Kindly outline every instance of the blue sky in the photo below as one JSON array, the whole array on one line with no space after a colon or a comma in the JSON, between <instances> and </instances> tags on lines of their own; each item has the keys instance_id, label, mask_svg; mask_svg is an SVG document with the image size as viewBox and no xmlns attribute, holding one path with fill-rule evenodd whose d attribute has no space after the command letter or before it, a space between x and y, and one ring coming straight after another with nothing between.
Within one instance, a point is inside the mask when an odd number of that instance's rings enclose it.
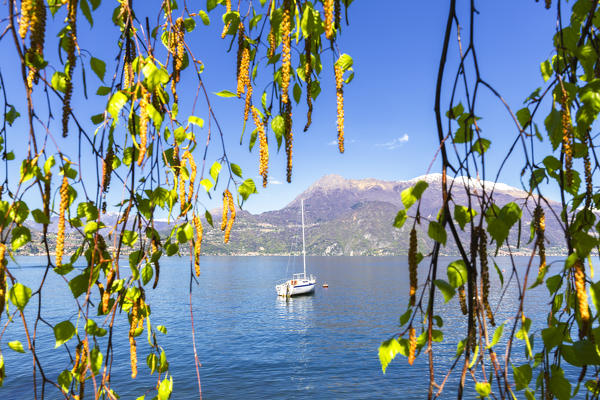
<instances>
[{"instance_id":1,"label":"blue sky","mask_svg":"<svg viewBox=\"0 0 600 400\"><path fill-rule=\"evenodd\" d=\"M281 208L323 175L334 173L349 178L374 178L386 180L405 180L426 173L438 147L433 108L436 77L448 4L444 2L429 3L385 0L377 1L355 0L349 9L350 26L344 26L339 45L341 51L354 57L355 78L345 89L346 152L341 156L337 149L335 88L332 73L333 59L331 53L323 54L322 93L316 101L312 127L306 134L302 130L306 120L303 104L294 109L294 171L292 184L285 184L285 152L272 153L269 168L271 184L263 190L258 172L258 147L248 153L248 138L253 125L249 122L243 144L239 145L243 107L242 100L211 97L212 106L223 129L230 159L240 165L247 176L255 179L260 193L247 200L245 208L253 213ZM538 65L552 54L551 36L555 28L554 14L532 0L513 0L500 2L478 1L477 48L483 78L495 86L516 111L532 90L543 84ZM205 63L204 81L209 92L235 89L235 52L226 53L230 41L220 39L222 9L218 8L210 13L211 27L203 27L200 22L191 45L195 55ZM109 19L115 3L104 1L94 14L99 31L90 35L88 22L79 16L79 40L83 50L108 62L107 75L109 79L114 70L117 33ZM484 136L492 140L495 148L487 160L492 167L502 159L508 145L515 138L515 129L501 106L486 93L482 91L479 111ZM16 69L5 60L1 65L11 102L25 115L23 101L24 89ZM107 99L94 95L100 79L87 75L89 100L73 105L92 115L102 111ZM519 168L506 168L499 181L520 187ZM26 121L22 116L9 132L9 140L21 140ZM183 87L181 97L188 101L183 112L188 112L196 88L195 84ZM12 55L14 45L6 37L0 43L0 51ZM209 152L209 163L219 156L219 143L214 139ZM63 9L57 15L49 37L56 34L64 17ZM57 66L56 45L47 45L47 58ZM456 48L453 44L450 61L449 76L453 75L457 62ZM200 100L195 115L208 120L206 105ZM56 133L58 145L74 148L74 136L64 140ZM202 199L207 209L217 206L219 202ZM205 1L189 3L192 8L205 8ZM193 79L193 71L188 68L181 80ZM199 133L199 143L205 142L206 129ZM439 172L439 165L435 164L430 172ZM54 109L55 117L60 119L60 109ZM44 104L43 97L38 97L36 102ZM154 10L149 21L156 21ZM91 124L86 127L92 133L94 128ZM466 13L461 16L466 26ZM449 91L448 80L444 88Z\"/></svg>"}]
</instances>

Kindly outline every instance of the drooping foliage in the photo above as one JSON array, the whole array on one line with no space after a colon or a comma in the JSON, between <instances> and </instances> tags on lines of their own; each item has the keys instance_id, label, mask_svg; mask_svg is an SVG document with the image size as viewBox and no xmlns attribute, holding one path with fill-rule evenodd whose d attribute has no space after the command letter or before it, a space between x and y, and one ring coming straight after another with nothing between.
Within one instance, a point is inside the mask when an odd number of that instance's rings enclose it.
<instances>
[{"instance_id":1,"label":"drooping foliage","mask_svg":"<svg viewBox=\"0 0 600 400\"><path fill-rule=\"evenodd\" d=\"M600 284L593 282L593 262L600 250L600 200L597 119L600 108L600 50L599 43L600 15L597 1L588 0L545 2L546 8L555 15L555 33L548 40L548 49L555 49L547 60L541 60L541 84L516 108L506 102L500 90L486 79L486 70L480 67L477 56L478 11L476 1L464 2L465 8L450 0L436 86L435 113L442 171L442 208L432 218L420 214L419 204L427 183L423 181L401 194L405 208L397 214L395 227L411 224L410 274L410 303L400 319L401 331L380 345L379 354L384 373L392 359L400 352L412 364L416 355L427 357L429 365L429 398L442 396L449 382L457 382L458 398L474 396L501 398L598 398L600 394L600 373L598 307L600 303ZM503 141L487 135L485 115L479 115L484 94L495 99L514 128L510 147L502 148ZM517 201L507 202L494 193L499 174L510 174L519 173L525 195ZM440 307L458 307L465 316L463 337L443 338L444 317ZM559 260L548 264L546 257L546 227L549 223L559 226L563 239ZM435 363L436 341L443 340L457 343L456 357L446 370ZM431 252L424 256L417 251L415 228L425 224L429 236L435 243ZM444 246L455 245L459 258L445 266L440 257ZM534 299L540 301L540 289L547 297L545 315L533 310L527 303ZM512 267L504 272L496 265L495 258L499 253L508 256ZM491 151L506 155L498 167L487 161ZM491 274L497 274L499 286L492 301L490 282ZM416 277L417 263L428 263L427 274ZM560 193L560 202L553 201L546 193ZM528 255L525 267L516 256L524 253ZM442 306L438 300L440 294L448 305Z\"/></svg>"},{"instance_id":2,"label":"drooping foliage","mask_svg":"<svg viewBox=\"0 0 600 400\"><path fill-rule=\"evenodd\" d=\"M148 371L139 367L144 362L157 377L155 395L161 400L169 397L173 388L167 353L163 350L158 332L167 333L166 326L150 324L151 308L145 293L160 284L160 265L164 257L189 254L189 288L201 272L200 257L203 225L213 224L213 217L205 207L202 199L222 193L224 242L228 242L235 220L236 208L257 190L254 182L227 155L224 137L233 133L224 131L212 104L216 95L240 102L244 130L250 113L256 129L244 137L252 149L258 135L260 167L264 187L268 182L269 153L285 143L288 182L292 177L292 151L294 126L307 117L306 130L310 125L313 103L319 95L323 68L336 79L330 83L339 92L352 78L352 59L339 51L337 44L350 0L320 1L280 0L209 0L205 2L123 0L111 3L98 0L10 0L4 4L1 45L10 49L0 70L4 116L0 132L0 143L4 168L0 196L0 324L21 323L27 338L27 344L5 336L0 328L0 343L9 343L9 348L32 355L33 397L103 398L115 399L118 395L111 387L111 373L114 357L114 335L124 331L129 342L131 378ZM238 87L235 93L225 90L212 94L207 91L203 77L206 41L220 40L228 42L232 74L229 82L213 82L211 86ZM7 260L19 249L29 245L33 239L43 244L46 266L34 288L25 286ZM73 296L72 308L63 312L65 320L51 325L41 311L48 300L43 294L49 273L64 277L63 289ZM56 351L67 351L68 359L57 379L40 360L36 335L41 324L51 326L56 339ZM293 104L302 101L303 92L308 106L308 116L292 115ZM343 98L338 103L338 137L343 152ZM155 221L167 217L171 228L167 233L158 231ZM23 80L18 90L7 90L7 69L11 79ZM0 352L0 385L11 371L6 369ZM33 237L30 228L33 221L42 227L41 237ZM129 329L115 330L118 323L129 324ZM221 155L210 160L209 147Z\"/></svg>"}]
</instances>

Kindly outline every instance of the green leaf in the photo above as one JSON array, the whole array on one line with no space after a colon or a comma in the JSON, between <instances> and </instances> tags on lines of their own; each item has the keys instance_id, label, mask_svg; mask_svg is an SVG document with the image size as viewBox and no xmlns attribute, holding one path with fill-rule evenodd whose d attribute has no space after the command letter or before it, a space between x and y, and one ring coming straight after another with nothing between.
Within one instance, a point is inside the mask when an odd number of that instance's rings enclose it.
<instances>
[{"instance_id":1,"label":"green leaf","mask_svg":"<svg viewBox=\"0 0 600 400\"><path fill-rule=\"evenodd\" d=\"M95 114L97 115L93 115L91 118L92 123L96 125L101 124L104 120L104 114Z\"/></svg>"},{"instance_id":2,"label":"green leaf","mask_svg":"<svg viewBox=\"0 0 600 400\"><path fill-rule=\"evenodd\" d=\"M16 250L23 246L31 241L31 235L30 231L27 227L23 226L16 226L12 231L12 235L11 242L13 250Z\"/></svg>"},{"instance_id":3,"label":"green leaf","mask_svg":"<svg viewBox=\"0 0 600 400\"><path fill-rule=\"evenodd\" d=\"M545 61L541 63L540 68L544 82L547 82L553 74L551 63L547 60L545 60Z\"/></svg>"},{"instance_id":4,"label":"green leaf","mask_svg":"<svg viewBox=\"0 0 600 400\"><path fill-rule=\"evenodd\" d=\"M208 193L213 186L214 186L212 182L209 179L205 178L201 180L200 183L205 189Z\"/></svg>"},{"instance_id":5,"label":"green leaf","mask_svg":"<svg viewBox=\"0 0 600 400\"><path fill-rule=\"evenodd\" d=\"M549 385L550 387L550 391L560 400L567 400L571 399L571 384L564 376L564 371L559 367L555 365L552 365L551 368L552 371Z\"/></svg>"},{"instance_id":6,"label":"green leaf","mask_svg":"<svg viewBox=\"0 0 600 400\"><path fill-rule=\"evenodd\" d=\"M226 97L224 98L233 97L237 97L237 95L236 94L231 92L232 91L225 90L223 90L219 92L214 92L214 94L220 97Z\"/></svg>"},{"instance_id":7,"label":"green leaf","mask_svg":"<svg viewBox=\"0 0 600 400\"><path fill-rule=\"evenodd\" d=\"M600 310L600 281L593 283L590 286L590 292L594 306L596 310ZM555 291L559 288L557 287ZM561 277L557 275L559 278ZM551 290L551 294L553 293Z\"/></svg>"},{"instance_id":8,"label":"green leaf","mask_svg":"<svg viewBox=\"0 0 600 400\"><path fill-rule=\"evenodd\" d=\"M213 223L213 219L212 216L208 210L206 210L205 213L205 218L212 228L213 227L214 227Z\"/></svg>"},{"instance_id":9,"label":"green leaf","mask_svg":"<svg viewBox=\"0 0 600 400\"><path fill-rule=\"evenodd\" d=\"M89 221L93 221L97 220L99 215L98 210L95 205L91 202L83 202L78 205L77 210L77 218L85 218Z\"/></svg>"},{"instance_id":10,"label":"green leaf","mask_svg":"<svg viewBox=\"0 0 600 400\"><path fill-rule=\"evenodd\" d=\"M297 104L300 102L302 91L298 83L295 83L293 89L293 97Z\"/></svg>"},{"instance_id":11,"label":"green leaf","mask_svg":"<svg viewBox=\"0 0 600 400\"><path fill-rule=\"evenodd\" d=\"M121 110L128 100L127 95L120 90L112 95L107 106L107 110L112 117L115 122L119 121L118 120L119 114Z\"/></svg>"},{"instance_id":12,"label":"green leaf","mask_svg":"<svg viewBox=\"0 0 600 400\"><path fill-rule=\"evenodd\" d=\"M271 122L271 127L276 137L278 148L279 149L281 145L283 136L285 132L285 122L284 118L280 115L276 115Z\"/></svg>"},{"instance_id":13,"label":"green leaf","mask_svg":"<svg viewBox=\"0 0 600 400\"><path fill-rule=\"evenodd\" d=\"M477 382L475 388L478 394L482 397L487 397L490 395L491 391L491 387L490 383L486 382Z\"/></svg>"},{"instance_id":14,"label":"green leaf","mask_svg":"<svg viewBox=\"0 0 600 400\"><path fill-rule=\"evenodd\" d=\"M527 388L532 378L532 367L528 364L524 364L518 367L512 366L514 379L516 386L516 390L519 391Z\"/></svg>"},{"instance_id":15,"label":"green leaf","mask_svg":"<svg viewBox=\"0 0 600 400\"><path fill-rule=\"evenodd\" d=\"M195 29L196 23L194 19L192 18L186 18L184 21L184 26L187 32L191 32Z\"/></svg>"},{"instance_id":16,"label":"green leaf","mask_svg":"<svg viewBox=\"0 0 600 400\"><path fill-rule=\"evenodd\" d=\"M434 281L434 283L442 293L443 294L445 303L447 303L455 296L456 292L456 291L452 285L445 281L440 279L438 279Z\"/></svg>"},{"instance_id":17,"label":"green leaf","mask_svg":"<svg viewBox=\"0 0 600 400\"><path fill-rule=\"evenodd\" d=\"M54 89L60 92L64 93L66 92L67 80L68 79L66 73L56 71L53 75L51 79L51 84Z\"/></svg>"},{"instance_id":18,"label":"green leaf","mask_svg":"<svg viewBox=\"0 0 600 400\"><path fill-rule=\"evenodd\" d=\"M93 18L92 18L90 9L87 0L81 0L80 3L80 7L79 7L91 26L93 26Z\"/></svg>"},{"instance_id":19,"label":"green leaf","mask_svg":"<svg viewBox=\"0 0 600 400\"><path fill-rule=\"evenodd\" d=\"M64 393L68 393L69 392L72 381L72 375L70 370L63 370L58 377L58 384L60 385L61 389Z\"/></svg>"},{"instance_id":20,"label":"green leaf","mask_svg":"<svg viewBox=\"0 0 600 400\"><path fill-rule=\"evenodd\" d=\"M204 124L204 120L201 118L193 116L189 116L191 117L188 117L188 122L192 124L196 125L201 128L203 128Z\"/></svg>"},{"instance_id":21,"label":"green leaf","mask_svg":"<svg viewBox=\"0 0 600 400\"><path fill-rule=\"evenodd\" d=\"M74 277L74 278L69 281L69 286L75 299L84 293L86 293L88 289L89 280L90 276L89 273L84 273Z\"/></svg>"},{"instance_id":22,"label":"green leaf","mask_svg":"<svg viewBox=\"0 0 600 400\"><path fill-rule=\"evenodd\" d=\"M57 348L68 341L74 336L76 331L74 326L70 321L66 320L55 325L53 329L56 342L54 347Z\"/></svg>"},{"instance_id":23,"label":"green leaf","mask_svg":"<svg viewBox=\"0 0 600 400\"><path fill-rule=\"evenodd\" d=\"M483 155L489 148L491 144L491 141L487 139L483 138L478 138L473 145L472 149L477 152L481 155Z\"/></svg>"},{"instance_id":24,"label":"green leaf","mask_svg":"<svg viewBox=\"0 0 600 400\"><path fill-rule=\"evenodd\" d=\"M428 183L424 181L418 181L415 185L402 191L401 194L401 199L404 206L407 210L417 201L420 199L423 193L428 187Z\"/></svg>"},{"instance_id":25,"label":"green leaf","mask_svg":"<svg viewBox=\"0 0 600 400\"><path fill-rule=\"evenodd\" d=\"M212 165L209 172L212 179L216 182L218 178L218 176L222 168L221 164L219 162L215 161Z\"/></svg>"},{"instance_id":26,"label":"green leaf","mask_svg":"<svg viewBox=\"0 0 600 400\"><path fill-rule=\"evenodd\" d=\"M600 365L600 356L597 350L597 346L589 340L582 340L575 342L572 346L562 345L561 348L562 354L566 362L577 367L582 367L585 365Z\"/></svg>"},{"instance_id":27,"label":"green leaf","mask_svg":"<svg viewBox=\"0 0 600 400\"><path fill-rule=\"evenodd\" d=\"M20 113L11 105L9 105L9 111L5 113L5 118L9 125L10 126L12 126L14 122L20 115Z\"/></svg>"},{"instance_id":28,"label":"green leaf","mask_svg":"<svg viewBox=\"0 0 600 400\"><path fill-rule=\"evenodd\" d=\"M428 236L434 240L444 245L445 246L447 238L447 236L446 232L441 223L440 223L436 221L430 221L428 229Z\"/></svg>"},{"instance_id":29,"label":"green leaf","mask_svg":"<svg viewBox=\"0 0 600 400\"><path fill-rule=\"evenodd\" d=\"M465 225L471 221L473 217L477 215L476 211L465 206L455 205L454 212L454 218L458 223L462 230L464 230Z\"/></svg>"},{"instance_id":30,"label":"green leaf","mask_svg":"<svg viewBox=\"0 0 600 400\"><path fill-rule=\"evenodd\" d=\"M517 111L516 116L522 129L524 130L530 124L531 120L531 115L529 109L526 107L523 108Z\"/></svg>"},{"instance_id":31,"label":"green leaf","mask_svg":"<svg viewBox=\"0 0 600 400\"><path fill-rule=\"evenodd\" d=\"M24 347L23 346L21 342L17 340L6 343L8 344L8 345L13 351L21 353L25 353Z\"/></svg>"},{"instance_id":32,"label":"green leaf","mask_svg":"<svg viewBox=\"0 0 600 400\"><path fill-rule=\"evenodd\" d=\"M101 369L103 361L103 355L99 349L98 347L94 347L90 353L90 361L91 367L93 374L97 375Z\"/></svg>"},{"instance_id":33,"label":"green leaf","mask_svg":"<svg viewBox=\"0 0 600 400\"><path fill-rule=\"evenodd\" d=\"M502 336L503 332L504 324L500 324L495 330L491 343L485 348L488 349L494 346L498 343Z\"/></svg>"},{"instance_id":34,"label":"green leaf","mask_svg":"<svg viewBox=\"0 0 600 400\"><path fill-rule=\"evenodd\" d=\"M9 299L19 310L23 311L31 297L32 292L30 288L20 283L15 283L12 287L9 292Z\"/></svg>"},{"instance_id":35,"label":"green leaf","mask_svg":"<svg viewBox=\"0 0 600 400\"><path fill-rule=\"evenodd\" d=\"M393 223L393 226L397 228L402 228L407 218L407 214L405 209L398 211L398 212Z\"/></svg>"},{"instance_id":36,"label":"green leaf","mask_svg":"<svg viewBox=\"0 0 600 400\"><path fill-rule=\"evenodd\" d=\"M131 247L133 247L133 246L138 239L139 236L137 232L131 231L126 229L123 233L123 243Z\"/></svg>"},{"instance_id":37,"label":"green leaf","mask_svg":"<svg viewBox=\"0 0 600 400\"><path fill-rule=\"evenodd\" d=\"M541 336L547 351L549 351L553 348L560 345L563 341L565 335L564 331L566 327L559 325L557 326L553 326L546 328L541 331Z\"/></svg>"},{"instance_id":38,"label":"green leaf","mask_svg":"<svg viewBox=\"0 0 600 400\"><path fill-rule=\"evenodd\" d=\"M49 218L45 215L43 211L39 209L33 209L31 213L36 223L43 224L48 224L50 223Z\"/></svg>"},{"instance_id":39,"label":"green leaf","mask_svg":"<svg viewBox=\"0 0 600 400\"><path fill-rule=\"evenodd\" d=\"M167 333L167 328L165 326L161 325L157 325L156 329L160 332L166 335Z\"/></svg>"},{"instance_id":40,"label":"green leaf","mask_svg":"<svg viewBox=\"0 0 600 400\"><path fill-rule=\"evenodd\" d=\"M98 327L98 326L94 320L90 319L88 319L85 326L85 331L89 334L95 336L102 337L106 335L107 334L107 330L103 328Z\"/></svg>"},{"instance_id":41,"label":"green leaf","mask_svg":"<svg viewBox=\"0 0 600 400\"><path fill-rule=\"evenodd\" d=\"M145 285L152 279L153 275L153 270L150 264L146 264L144 268L142 269L141 274L143 284Z\"/></svg>"},{"instance_id":42,"label":"green leaf","mask_svg":"<svg viewBox=\"0 0 600 400\"><path fill-rule=\"evenodd\" d=\"M244 201L252 194L257 193L256 186L253 180L251 179L246 179L240 187L238 188L238 192L242 197Z\"/></svg>"},{"instance_id":43,"label":"green leaf","mask_svg":"<svg viewBox=\"0 0 600 400\"><path fill-rule=\"evenodd\" d=\"M387 367L391 361L395 358L398 353L401 352L401 346L397 339L393 338L385 341L379 346L379 357L383 373L385 374Z\"/></svg>"},{"instance_id":44,"label":"green leaf","mask_svg":"<svg viewBox=\"0 0 600 400\"><path fill-rule=\"evenodd\" d=\"M105 62L97 58L91 56L90 63L92 69L102 82L104 80L106 70L106 66Z\"/></svg>"},{"instance_id":45,"label":"green leaf","mask_svg":"<svg viewBox=\"0 0 600 400\"><path fill-rule=\"evenodd\" d=\"M209 12L217 6L219 0L207 0L207 7L206 7Z\"/></svg>"},{"instance_id":46,"label":"green leaf","mask_svg":"<svg viewBox=\"0 0 600 400\"><path fill-rule=\"evenodd\" d=\"M179 229L177 233L177 238L180 244L181 243L185 243L193 238L193 234L194 230L191 224L189 223L184 223Z\"/></svg>"},{"instance_id":47,"label":"green leaf","mask_svg":"<svg viewBox=\"0 0 600 400\"><path fill-rule=\"evenodd\" d=\"M353 64L353 61L352 57L347 54L342 54L338 59L335 64L340 67L343 71L345 71L351 68Z\"/></svg>"},{"instance_id":48,"label":"green leaf","mask_svg":"<svg viewBox=\"0 0 600 400\"><path fill-rule=\"evenodd\" d=\"M232 163L230 165L231 170L233 173L234 174L239 177L242 178L242 170L240 166L236 164Z\"/></svg>"},{"instance_id":49,"label":"green leaf","mask_svg":"<svg viewBox=\"0 0 600 400\"><path fill-rule=\"evenodd\" d=\"M516 334L516 338L522 340L526 340L528 337L529 330L531 325L531 319L527 318L526 318L524 323L522 323L520 328L518 332Z\"/></svg>"},{"instance_id":50,"label":"green leaf","mask_svg":"<svg viewBox=\"0 0 600 400\"><path fill-rule=\"evenodd\" d=\"M168 400L170 397L172 392L173 386L173 379L171 375L169 378L165 378L160 384L158 388L158 400Z\"/></svg>"},{"instance_id":51,"label":"green leaf","mask_svg":"<svg viewBox=\"0 0 600 400\"><path fill-rule=\"evenodd\" d=\"M466 283L468 278L468 272L465 264L463 260L456 260L448 265L447 270L448 281L454 288L458 288Z\"/></svg>"},{"instance_id":52,"label":"green leaf","mask_svg":"<svg viewBox=\"0 0 600 400\"><path fill-rule=\"evenodd\" d=\"M399 320L400 326L402 326L407 323L410 318L412 314L412 308L408 308L406 312L400 316Z\"/></svg>"},{"instance_id":53,"label":"green leaf","mask_svg":"<svg viewBox=\"0 0 600 400\"><path fill-rule=\"evenodd\" d=\"M206 24L206 26L210 25L210 21L209 17L205 11L204 10L200 10L199 12L199 16L200 16L205 26Z\"/></svg>"}]
</instances>

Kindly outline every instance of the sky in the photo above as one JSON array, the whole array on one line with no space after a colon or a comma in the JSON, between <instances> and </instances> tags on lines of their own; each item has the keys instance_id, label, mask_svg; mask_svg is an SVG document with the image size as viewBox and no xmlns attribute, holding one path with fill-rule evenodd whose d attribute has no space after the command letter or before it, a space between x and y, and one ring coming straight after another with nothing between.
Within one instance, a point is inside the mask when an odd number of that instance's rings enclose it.
<instances>
[{"instance_id":1,"label":"sky","mask_svg":"<svg viewBox=\"0 0 600 400\"><path fill-rule=\"evenodd\" d=\"M203 61L205 69L201 76L210 95L211 105L222 128L229 159L243 167L244 176L253 177L260 192L244 203L244 208L253 213L282 208L323 175L337 174L350 179L373 178L384 180L407 180L428 172L440 172L439 162L433 162L438 145L434 110L435 83L449 2L426 2L387 0L372 1L355 0L348 10L349 26L343 26L339 45L340 51L353 56L355 79L344 89L345 107L345 154L340 154L337 149L335 86L332 73L333 57L331 53L323 54L322 94L316 99L312 126L306 134L301 130L306 121L305 106L301 105L294 109L294 160L293 183L285 183L285 153L282 149L277 155L272 149L269 170L269 186L263 190L258 172L258 145L251 154L248 150L248 138L253 125L249 123L241 146L243 100L218 97L211 93L226 90L235 91L235 51L228 53L229 40L220 40L222 6L210 12L211 26L205 27L199 21L191 46L195 56ZM477 1L476 42L482 77L497 88L509 104L517 110L531 91L543 84L539 64L552 55L551 36L555 29L554 14L532 0L508 0L500 2ZM85 58L91 55L110 61L107 71L107 83L114 72L114 58L118 33L107 20L112 13L115 3L104 1L94 13L96 24L94 31L89 31L89 24L80 15L78 36ZM483 135L492 140L495 147L487 156L491 166L498 165L515 135L515 129L501 105L483 90L479 111ZM14 52L14 44L6 37L0 43L0 50L6 55L0 65L10 101L25 115L23 100L24 88L14 64L8 61ZM102 112L107 98L95 95L95 88L103 83L96 77L87 75L88 100L74 104L74 108L84 110L91 115ZM20 117L9 131L9 145L23 140L23 132L27 132L26 118ZM509 166L499 178L501 182L520 187L520 169ZM190 112L196 86L184 84L179 96L186 104L181 112ZM457 63L455 34L450 52L448 76L453 76ZM156 2L140 2L140 13L153 11L149 21L156 21ZM209 150L209 164L220 156L220 145L215 135ZM54 137L59 146L74 149L76 141L74 135L64 140L55 132ZM64 9L55 15L55 23L48 35L55 35L62 24ZM209 209L220 206L219 195L210 199L202 198L202 205ZM206 105L201 99L196 106L195 115L208 120ZM56 45L45 50L51 64L58 65ZM190 8L205 9L206 2L187 2ZM465 1L459 1L462 22L466 25ZM182 82L193 78L194 73L189 67L182 76ZM198 132L199 143L206 141L206 128ZM86 164L83 172L96 174L93 166ZM449 77L444 83L445 94L449 92L451 81ZM37 101L44 103L44 98L39 90ZM92 133L95 128L90 122L86 127ZM60 119L60 110L55 109L55 118ZM259 82L255 94L263 90ZM271 149L275 141L270 137Z\"/></svg>"}]
</instances>

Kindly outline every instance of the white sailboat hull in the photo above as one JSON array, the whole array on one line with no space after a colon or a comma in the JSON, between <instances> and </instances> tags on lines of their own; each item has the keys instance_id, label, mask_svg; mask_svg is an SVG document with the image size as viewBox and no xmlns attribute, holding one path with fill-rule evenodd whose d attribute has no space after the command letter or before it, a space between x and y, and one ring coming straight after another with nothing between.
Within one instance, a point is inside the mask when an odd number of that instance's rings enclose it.
<instances>
[{"instance_id":1,"label":"white sailboat hull","mask_svg":"<svg viewBox=\"0 0 600 400\"><path fill-rule=\"evenodd\" d=\"M291 279L276 285L276 291L279 296L284 296L288 297L297 295L308 294L314 292L316 283L316 279L314 275L307 275L306 270L306 252L305 245L304 222L304 203L302 199L301 203L302 217L302 237L303 269L303 273L293 274Z\"/></svg>"},{"instance_id":2,"label":"white sailboat hull","mask_svg":"<svg viewBox=\"0 0 600 400\"><path fill-rule=\"evenodd\" d=\"M286 282L276 285L276 290L278 295L287 297L299 295L313 293L316 285L316 279L311 275L308 279L304 278L287 280Z\"/></svg>"}]
</instances>

